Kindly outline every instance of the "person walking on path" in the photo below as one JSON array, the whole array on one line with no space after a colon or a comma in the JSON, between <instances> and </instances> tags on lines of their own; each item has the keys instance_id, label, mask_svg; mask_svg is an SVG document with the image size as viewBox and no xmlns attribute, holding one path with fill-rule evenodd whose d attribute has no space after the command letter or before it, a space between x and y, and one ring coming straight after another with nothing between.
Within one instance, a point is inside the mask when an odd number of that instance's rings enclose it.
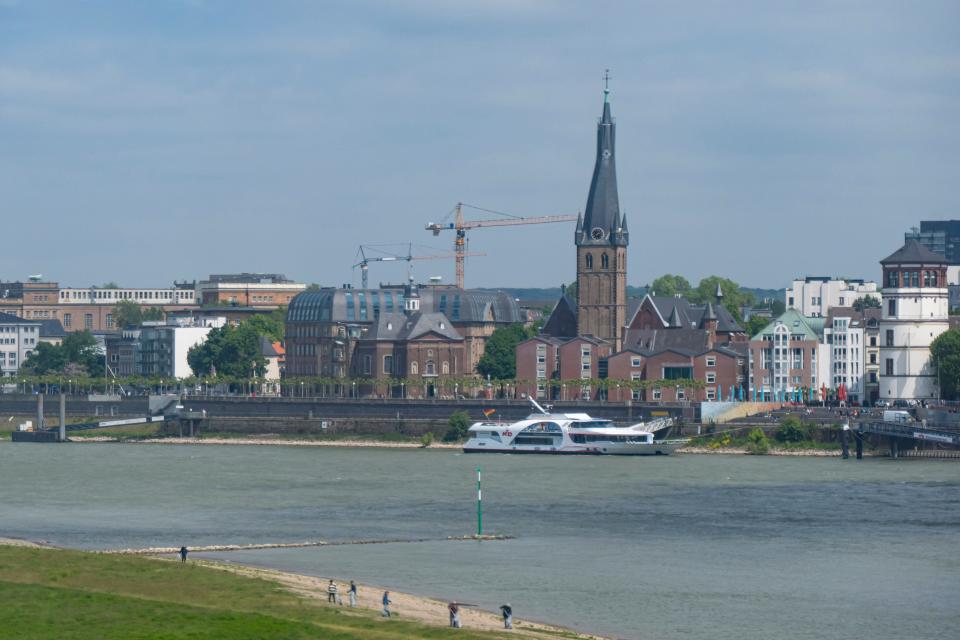
<instances>
[{"instance_id":1,"label":"person walking on path","mask_svg":"<svg viewBox=\"0 0 960 640\"><path fill-rule=\"evenodd\" d=\"M461 628L461 624L459 614L459 607L458 602L454 601L448 604L450 623L451 628Z\"/></svg>"},{"instance_id":2,"label":"person walking on path","mask_svg":"<svg viewBox=\"0 0 960 640\"><path fill-rule=\"evenodd\" d=\"M357 603L357 586L354 580L351 580L349 590L349 607L356 607Z\"/></svg>"},{"instance_id":3,"label":"person walking on path","mask_svg":"<svg viewBox=\"0 0 960 640\"><path fill-rule=\"evenodd\" d=\"M512 616L513 612L510 603L501 606L500 609L502 613L504 624L504 629L512 629Z\"/></svg>"},{"instance_id":4,"label":"person walking on path","mask_svg":"<svg viewBox=\"0 0 960 640\"><path fill-rule=\"evenodd\" d=\"M185 546L181 546L180 550L178 552L182 563L185 563L187 559L188 551L187 547Z\"/></svg>"},{"instance_id":5,"label":"person walking on path","mask_svg":"<svg viewBox=\"0 0 960 640\"><path fill-rule=\"evenodd\" d=\"M393 603L389 598L389 591L384 591L382 598L382 606L383 604L382 615L384 617L391 617L391 613L389 609L389 605Z\"/></svg>"},{"instance_id":6,"label":"person walking on path","mask_svg":"<svg viewBox=\"0 0 960 640\"><path fill-rule=\"evenodd\" d=\"M337 603L337 585L332 578L329 582L327 589L328 595L328 603Z\"/></svg>"}]
</instances>

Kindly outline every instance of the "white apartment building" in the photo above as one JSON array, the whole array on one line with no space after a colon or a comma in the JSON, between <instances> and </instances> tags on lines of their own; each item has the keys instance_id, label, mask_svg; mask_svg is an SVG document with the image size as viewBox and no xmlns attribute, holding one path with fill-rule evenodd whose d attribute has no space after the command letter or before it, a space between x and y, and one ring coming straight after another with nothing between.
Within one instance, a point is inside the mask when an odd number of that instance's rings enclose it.
<instances>
[{"instance_id":1,"label":"white apartment building","mask_svg":"<svg viewBox=\"0 0 960 640\"><path fill-rule=\"evenodd\" d=\"M0 313L0 377L11 377L16 376L22 363L31 355L39 342L41 322L37 321L29 321L7 313Z\"/></svg>"},{"instance_id":2,"label":"white apartment building","mask_svg":"<svg viewBox=\"0 0 960 640\"><path fill-rule=\"evenodd\" d=\"M828 277L809 276L801 280L797 278L785 291L785 305L787 309L796 309L805 317L826 317L832 307L850 307L859 297L873 297L879 302L881 298L876 282L860 280L847 280Z\"/></svg>"},{"instance_id":3,"label":"white apartment building","mask_svg":"<svg viewBox=\"0 0 960 640\"><path fill-rule=\"evenodd\" d=\"M947 275L947 266L945 257L928 249L915 240L910 240L899 250L881 262L883 270L883 300L880 327L880 399L885 401L901 399L906 400L934 399L938 396L935 363L931 362L930 345L941 334L949 329Z\"/></svg>"},{"instance_id":4,"label":"white apartment building","mask_svg":"<svg viewBox=\"0 0 960 640\"><path fill-rule=\"evenodd\" d=\"M134 368L138 375L149 377L187 378L194 375L186 359L191 348L205 341L210 331L216 327L222 327L226 322L226 318L220 318L207 318L202 322L191 322L191 319L181 318L172 323L154 322L145 322L140 330L134 350Z\"/></svg>"},{"instance_id":5,"label":"white apartment building","mask_svg":"<svg viewBox=\"0 0 960 640\"><path fill-rule=\"evenodd\" d=\"M824 325L824 343L822 353L829 354L829 358L824 358L822 362L824 369L820 379L833 389L838 389L842 384L847 392L847 397L850 402L862 402L866 399L865 386L866 381L865 370L865 322L861 314L853 312L849 309L835 308Z\"/></svg>"}]
</instances>

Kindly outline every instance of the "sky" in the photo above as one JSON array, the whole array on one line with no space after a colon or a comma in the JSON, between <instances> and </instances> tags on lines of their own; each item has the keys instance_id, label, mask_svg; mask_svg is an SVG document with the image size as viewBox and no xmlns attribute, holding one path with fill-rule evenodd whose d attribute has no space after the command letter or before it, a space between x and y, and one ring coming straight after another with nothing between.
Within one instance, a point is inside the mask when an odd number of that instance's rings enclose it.
<instances>
[{"instance_id":1,"label":"sky","mask_svg":"<svg viewBox=\"0 0 960 640\"><path fill-rule=\"evenodd\" d=\"M389 244L369 251L434 255L452 251L452 233L434 237L423 227L448 215L458 201L519 216L575 214L585 206L593 166L604 69L610 69L621 208L629 218L628 283L642 286L663 273L680 273L694 282L714 273L753 287L782 287L799 275L831 275L879 279L879 260L899 248L906 230L923 219L960 219L960 2L913 2L575 2L530 0L266 1L203 0L85 1L0 0L0 281L39 273L64 285L164 286L221 272L280 272L298 281L359 286L357 247ZM466 271L466 286L556 286L576 278L572 223L479 229L470 232ZM413 277L453 279L452 259L412 262ZM405 280L407 264L373 263L370 282ZM499 217L470 208L467 219Z\"/></svg>"}]
</instances>

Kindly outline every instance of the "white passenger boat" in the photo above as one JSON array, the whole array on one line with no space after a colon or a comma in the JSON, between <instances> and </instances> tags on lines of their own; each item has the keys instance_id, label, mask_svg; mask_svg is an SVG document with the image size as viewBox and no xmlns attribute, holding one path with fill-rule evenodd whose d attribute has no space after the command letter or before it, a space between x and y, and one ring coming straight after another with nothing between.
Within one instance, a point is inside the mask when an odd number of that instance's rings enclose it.
<instances>
[{"instance_id":1,"label":"white passenger boat","mask_svg":"<svg viewBox=\"0 0 960 640\"><path fill-rule=\"evenodd\" d=\"M467 453L491 452L496 453L578 454L591 455L667 455L686 444L688 439L658 440L655 435L673 425L671 418L663 418L626 427L617 427L609 420L594 418L584 413L553 413L529 397L530 402L539 411L519 421L511 423L484 421L473 424L469 429L469 438L462 449Z\"/></svg>"}]
</instances>

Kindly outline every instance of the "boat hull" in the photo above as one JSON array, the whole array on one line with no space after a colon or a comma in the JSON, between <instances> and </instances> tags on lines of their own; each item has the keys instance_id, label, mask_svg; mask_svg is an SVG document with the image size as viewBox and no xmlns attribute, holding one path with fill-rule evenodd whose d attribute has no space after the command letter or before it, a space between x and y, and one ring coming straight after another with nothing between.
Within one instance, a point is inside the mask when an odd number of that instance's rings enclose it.
<instances>
[{"instance_id":1,"label":"boat hull","mask_svg":"<svg viewBox=\"0 0 960 640\"><path fill-rule=\"evenodd\" d=\"M661 443L628 444L606 445L600 442L595 446L530 447L521 445L511 446L489 446L485 443L481 445L467 443L463 449L464 453L536 454L545 455L596 455L645 456L668 455L685 445L686 441L665 441Z\"/></svg>"}]
</instances>

